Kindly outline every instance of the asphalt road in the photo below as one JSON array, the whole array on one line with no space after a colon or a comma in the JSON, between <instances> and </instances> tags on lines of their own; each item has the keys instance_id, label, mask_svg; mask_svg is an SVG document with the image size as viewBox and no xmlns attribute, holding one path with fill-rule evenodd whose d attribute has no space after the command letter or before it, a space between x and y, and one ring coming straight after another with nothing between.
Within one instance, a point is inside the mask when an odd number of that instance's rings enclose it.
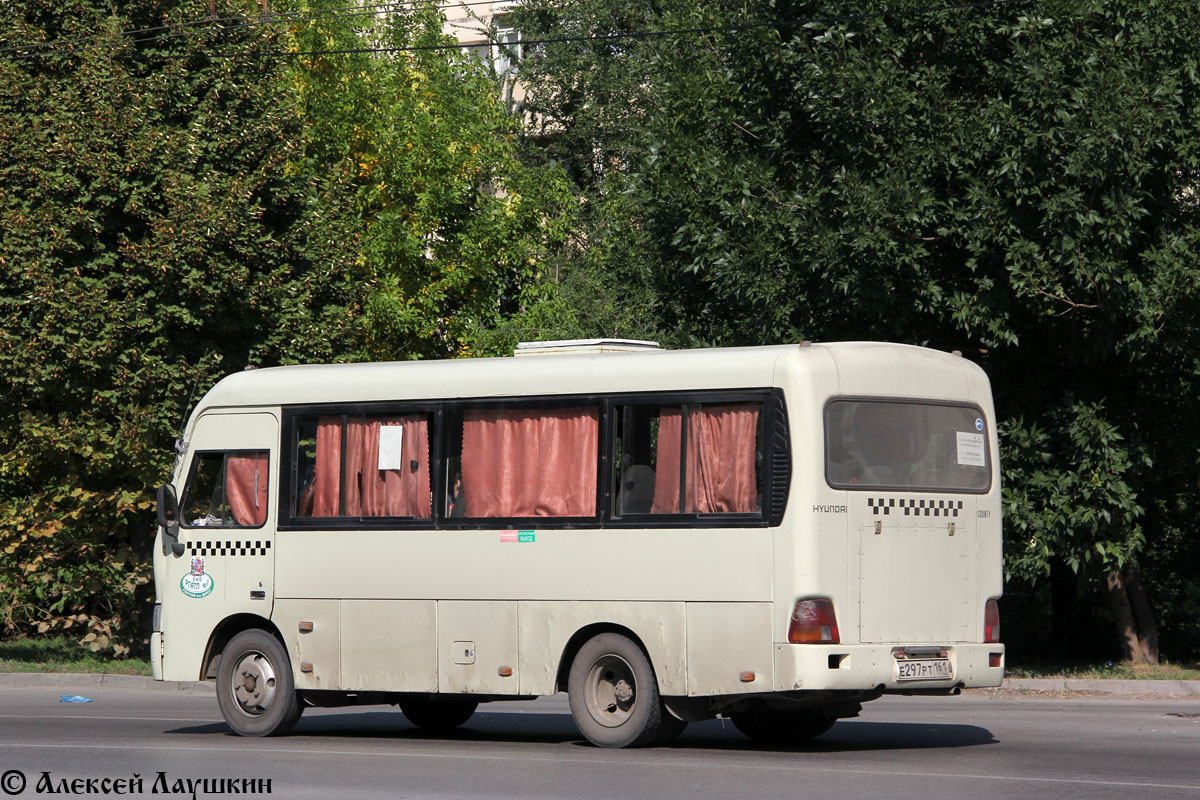
<instances>
[{"instance_id":1,"label":"asphalt road","mask_svg":"<svg viewBox=\"0 0 1200 800\"><path fill-rule=\"evenodd\" d=\"M971 693L957 698L885 698L866 705L860 718L841 722L805 748L772 748L753 745L726 722L694 723L672 747L631 751L598 750L581 739L569 717L564 696L485 706L455 736L431 737L410 726L399 712L388 708L308 710L293 735L271 739L243 739L228 733L211 695L92 687L0 688L0 797L126 796L139 775L143 796L192 797L230 797L228 779L260 789L239 796L283 798L610 798L956 798L1200 798L1200 699L1116 699L1071 696L1030 699L1012 694ZM92 703L61 703L62 693L88 695Z\"/></svg>"}]
</instances>

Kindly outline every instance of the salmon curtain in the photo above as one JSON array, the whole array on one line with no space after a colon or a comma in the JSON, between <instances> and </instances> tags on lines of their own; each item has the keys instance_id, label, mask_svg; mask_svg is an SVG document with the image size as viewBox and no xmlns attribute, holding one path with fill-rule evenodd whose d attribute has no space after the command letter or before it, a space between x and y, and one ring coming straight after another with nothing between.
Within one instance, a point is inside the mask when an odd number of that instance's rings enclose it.
<instances>
[{"instance_id":1,"label":"salmon curtain","mask_svg":"<svg viewBox=\"0 0 1200 800\"><path fill-rule=\"evenodd\" d=\"M689 412L687 430L685 504L685 513L748 513L758 511L758 494L756 474L756 446L759 404L743 403L708 406ZM662 410L659 424L655 491L650 513L679 513L680 477L681 409L675 408Z\"/></svg>"},{"instance_id":2,"label":"salmon curtain","mask_svg":"<svg viewBox=\"0 0 1200 800\"><path fill-rule=\"evenodd\" d=\"M344 481L345 495L342 499L341 515L360 517L410 517L427 518L431 516L428 421L424 414L383 418L347 419L345 426L345 460ZM339 498L343 486L342 453L342 417L329 415L318 419L314 480L301 502L302 509L307 510L308 496L311 492L312 517L339 517ZM394 465L385 453L385 462L389 468L381 469L380 450L381 428L400 429L402 459Z\"/></svg>"},{"instance_id":3,"label":"salmon curtain","mask_svg":"<svg viewBox=\"0 0 1200 800\"><path fill-rule=\"evenodd\" d=\"M346 429L346 474L343 510L346 516L378 517L382 516L401 517L406 516L429 518L431 510L428 440L428 423L423 415L347 421ZM380 456L381 428L400 428L403 445L401 461L382 470Z\"/></svg>"},{"instance_id":4,"label":"salmon curtain","mask_svg":"<svg viewBox=\"0 0 1200 800\"><path fill-rule=\"evenodd\" d=\"M462 493L465 517L552 517L595 516L596 507L599 411L596 407L523 410L469 410L464 413L462 457Z\"/></svg>"},{"instance_id":5,"label":"salmon curtain","mask_svg":"<svg viewBox=\"0 0 1200 800\"><path fill-rule=\"evenodd\" d=\"M302 512L307 511L314 517L334 517L339 515L341 439L341 428L342 420L340 416L327 416L318 418L315 458L315 473L301 500ZM307 507L311 501L311 511Z\"/></svg>"},{"instance_id":6,"label":"salmon curtain","mask_svg":"<svg viewBox=\"0 0 1200 800\"><path fill-rule=\"evenodd\" d=\"M247 455L228 455L226 465L225 490L227 499L235 525L243 527L260 527L265 523L267 515L268 465L268 453L263 452Z\"/></svg>"}]
</instances>

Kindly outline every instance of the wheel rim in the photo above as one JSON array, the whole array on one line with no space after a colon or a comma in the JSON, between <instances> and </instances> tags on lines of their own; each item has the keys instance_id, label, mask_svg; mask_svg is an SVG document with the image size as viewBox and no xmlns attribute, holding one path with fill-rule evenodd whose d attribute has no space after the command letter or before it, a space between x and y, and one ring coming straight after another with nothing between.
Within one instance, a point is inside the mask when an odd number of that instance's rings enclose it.
<instances>
[{"instance_id":1,"label":"wheel rim","mask_svg":"<svg viewBox=\"0 0 1200 800\"><path fill-rule=\"evenodd\" d=\"M274 701L277 682L275 672L271 663L264 654L254 651L245 654L235 666L231 679L231 688L238 710L247 717L258 717L267 712Z\"/></svg>"},{"instance_id":2,"label":"wheel rim","mask_svg":"<svg viewBox=\"0 0 1200 800\"><path fill-rule=\"evenodd\" d=\"M587 709L594 720L606 727L617 727L625 723L632 714L637 702L637 688L633 668L622 658L614 654L608 654L597 659L588 673L584 698Z\"/></svg>"}]
</instances>

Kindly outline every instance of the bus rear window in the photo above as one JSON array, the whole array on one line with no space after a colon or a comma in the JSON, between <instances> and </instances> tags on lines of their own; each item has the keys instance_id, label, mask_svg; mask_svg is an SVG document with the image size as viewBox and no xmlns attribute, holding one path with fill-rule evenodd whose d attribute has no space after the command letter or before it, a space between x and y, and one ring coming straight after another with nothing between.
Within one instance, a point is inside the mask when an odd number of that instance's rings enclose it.
<instances>
[{"instance_id":1,"label":"bus rear window","mask_svg":"<svg viewBox=\"0 0 1200 800\"><path fill-rule=\"evenodd\" d=\"M828 403L825 414L826 474L828 483L835 488L933 491L986 492L990 485L990 458L986 428L982 412L974 406L915 401L838 399Z\"/></svg>"}]
</instances>

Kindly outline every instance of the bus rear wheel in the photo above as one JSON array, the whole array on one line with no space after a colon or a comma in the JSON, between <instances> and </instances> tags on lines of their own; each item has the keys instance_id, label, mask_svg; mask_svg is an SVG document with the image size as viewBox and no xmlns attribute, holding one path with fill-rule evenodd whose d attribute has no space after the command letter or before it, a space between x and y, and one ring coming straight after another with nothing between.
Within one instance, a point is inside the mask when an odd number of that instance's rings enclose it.
<instances>
[{"instance_id":1,"label":"bus rear wheel","mask_svg":"<svg viewBox=\"0 0 1200 800\"><path fill-rule=\"evenodd\" d=\"M290 730L300 718L303 709L296 692L289 659L284 647L275 637L260 629L251 629L238 634L231 639L222 653L216 684L218 704L227 723L238 735L259 737L283 734Z\"/></svg>"},{"instance_id":2,"label":"bus rear wheel","mask_svg":"<svg viewBox=\"0 0 1200 800\"><path fill-rule=\"evenodd\" d=\"M475 712L478 705L476 701L456 698L448 699L421 697L414 697L400 701L399 706L402 712L411 723L419 728L433 732L444 733L454 729L466 722Z\"/></svg>"},{"instance_id":3,"label":"bus rear wheel","mask_svg":"<svg viewBox=\"0 0 1200 800\"><path fill-rule=\"evenodd\" d=\"M665 743L675 738L687 724L670 714L662 702L653 668L642 649L628 637L614 633L604 633L586 642L573 660L568 679L568 698L573 717L581 733L596 746L612 748L637 747Z\"/></svg>"},{"instance_id":4,"label":"bus rear wheel","mask_svg":"<svg viewBox=\"0 0 1200 800\"><path fill-rule=\"evenodd\" d=\"M795 743L805 741L821 735L828 731L837 719L819 711L773 711L760 710L752 712L731 713L730 718L736 728L748 737L757 741L777 743Z\"/></svg>"}]
</instances>

